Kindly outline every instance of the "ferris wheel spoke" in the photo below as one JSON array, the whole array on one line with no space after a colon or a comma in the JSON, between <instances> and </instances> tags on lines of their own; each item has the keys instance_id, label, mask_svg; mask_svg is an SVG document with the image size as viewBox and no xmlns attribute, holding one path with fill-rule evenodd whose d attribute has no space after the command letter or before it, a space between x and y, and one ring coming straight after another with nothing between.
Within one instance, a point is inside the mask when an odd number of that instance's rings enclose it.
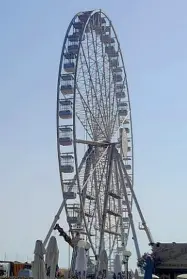
<instances>
[{"instance_id":1,"label":"ferris wheel spoke","mask_svg":"<svg viewBox=\"0 0 187 279\"><path fill-rule=\"evenodd\" d=\"M103 117L103 114L101 110L100 105L98 98L96 89L95 88L91 73L90 72L90 71L87 60L86 61L86 56L83 48L81 44L81 48L82 50L83 56L85 60L86 65L89 77L93 90L94 96L96 101L97 109L99 113L99 117L101 120L102 125L104 128L104 133L105 137L107 137L107 133L105 125L105 121Z\"/></svg>"},{"instance_id":2,"label":"ferris wheel spoke","mask_svg":"<svg viewBox=\"0 0 187 279\"><path fill-rule=\"evenodd\" d=\"M82 194L82 199L83 207L86 212L87 209L85 207L86 200L86 196L88 196L88 183L85 183L88 181L91 169L91 167L93 154L92 152L92 156L89 157L86 162L85 172L84 174L83 185L85 185L85 187L83 187ZM90 208L88 208L88 215L90 215ZM82 219L81 222L82 224ZM90 234L90 231L89 232Z\"/></svg>"},{"instance_id":3,"label":"ferris wheel spoke","mask_svg":"<svg viewBox=\"0 0 187 279\"><path fill-rule=\"evenodd\" d=\"M104 235L105 226L106 222L106 218L108 202L109 195L108 195L110 187L111 180L112 174L113 156L113 152L114 148L113 144L110 148L108 156L108 167L106 183L105 190L105 195L103 205L102 223L101 226L100 235L99 254L100 256L101 251L102 243Z\"/></svg>"},{"instance_id":4,"label":"ferris wheel spoke","mask_svg":"<svg viewBox=\"0 0 187 279\"><path fill-rule=\"evenodd\" d=\"M119 182L119 178L118 180L119 174L117 162L115 157L114 162L114 172L116 184L117 192L121 194L122 192L122 190L119 185L120 185ZM123 224L123 215L122 215L119 221L120 223L121 238L121 242L123 247L126 247L127 243L127 239L125 237L125 232ZM118 200L118 205L120 213L121 212L123 212L122 207L121 200Z\"/></svg>"},{"instance_id":5,"label":"ferris wheel spoke","mask_svg":"<svg viewBox=\"0 0 187 279\"><path fill-rule=\"evenodd\" d=\"M91 130L93 131L93 128L89 120L89 117L88 116L90 115L93 122L95 122L95 123L99 128L101 131L101 132L105 133L104 132L100 124L95 117L90 109L89 105L87 103L81 93L77 85L77 90L82 102L83 108L85 109L85 113L87 121L88 124ZM88 113L89 111L89 115ZM92 135L91 137L93 137Z\"/></svg>"},{"instance_id":6,"label":"ferris wheel spoke","mask_svg":"<svg viewBox=\"0 0 187 279\"><path fill-rule=\"evenodd\" d=\"M105 119L105 125L108 126L106 120L107 122L106 113L106 105L104 105L104 103L102 91L102 86L100 74L100 69L98 63L99 65L98 60L98 56L100 55L97 55L98 51L97 50L98 46L97 41L97 37L96 35L96 40L94 40L93 30L91 27L91 34L92 38L93 46L94 55L95 59L96 73L99 86L99 92L100 96L99 103L101 103L102 108L104 117Z\"/></svg>"},{"instance_id":7,"label":"ferris wheel spoke","mask_svg":"<svg viewBox=\"0 0 187 279\"><path fill-rule=\"evenodd\" d=\"M120 177L121 182L123 189L123 191L127 207L128 211L128 215L130 220L130 225L132 230L133 238L136 250L136 252L139 259L141 256L139 247L137 237L135 228L133 218L131 211L131 206L129 202L127 191L125 185L124 176L121 163L122 163L121 159L119 154L116 153L116 154L118 158L118 165ZM128 176L126 176L125 177L128 181Z\"/></svg>"},{"instance_id":8,"label":"ferris wheel spoke","mask_svg":"<svg viewBox=\"0 0 187 279\"><path fill-rule=\"evenodd\" d=\"M100 133L103 134L104 132L104 131L100 124L95 116L92 111L94 111L93 108L94 110L93 102L91 106L90 107L91 101L89 100L89 96L88 92L90 88L86 89L87 88L86 83L86 78L84 72L83 67L81 67L82 69L83 78L86 91L86 100L84 97L81 93L81 91L77 84L77 89L79 94L81 98L82 105L84 110L83 112L85 113L86 121L88 124L91 131L92 136L90 137L92 138L94 133L94 129L95 125L100 127ZM92 124L95 123L94 125Z\"/></svg>"},{"instance_id":9,"label":"ferris wheel spoke","mask_svg":"<svg viewBox=\"0 0 187 279\"><path fill-rule=\"evenodd\" d=\"M115 245L116 247L117 237L119 236L115 235L109 252L109 256L110 258L114 250ZM117 228L119 225L119 219L116 223Z\"/></svg>"},{"instance_id":10,"label":"ferris wheel spoke","mask_svg":"<svg viewBox=\"0 0 187 279\"><path fill-rule=\"evenodd\" d=\"M94 176L94 180L96 196L96 201L98 216L98 226L101 227L102 219L102 208L104 196L104 191L102 194L102 187L105 182L106 170L107 165L107 161L105 158L104 162L102 162L99 164L97 164L97 171ZM107 156L108 150L109 149L108 147L105 153L105 156ZM97 176L96 174L97 172Z\"/></svg>"},{"instance_id":11,"label":"ferris wheel spoke","mask_svg":"<svg viewBox=\"0 0 187 279\"><path fill-rule=\"evenodd\" d=\"M103 44L101 44L102 48L102 68L103 72L102 77L102 83L104 83L104 91L105 97L106 107L108 108L108 102L107 88L106 79L106 75L105 71L106 71L105 61L105 57L104 48ZM106 108L106 113L107 123L109 118L108 113L109 113L108 109L107 109ZM103 34L101 34L101 41L103 38Z\"/></svg>"},{"instance_id":12,"label":"ferris wheel spoke","mask_svg":"<svg viewBox=\"0 0 187 279\"><path fill-rule=\"evenodd\" d=\"M83 219L84 225L86 230L87 236L91 246L93 253L96 254L94 246L90 235L89 234L88 228L87 226L86 219L85 215L83 201L81 193L82 194L81 188L79 175L78 177L77 175L77 185L79 193L80 206L81 210L81 219ZM77 170L77 156L75 156L76 172L77 173L78 173Z\"/></svg>"},{"instance_id":13,"label":"ferris wheel spoke","mask_svg":"<svg viewBox=\"0 0 187 279\"><path fill-rule=\"evenodd\" d=\"M93 105L93 103L91 107L90 105L90 101L88 99L88 95L86 92L86 100L84 97L81 93L81 91L77 84L77 91L80 96L81 104L80 112L81 111L85 114L81 117L79 113L79 118L83 118L83 117L86 118L86 122L90 129L91 133L89 133L90 138L93 139L93 136L95 131L95 127L99 128L100 133L97 134L99 135L104 134L104 131L102 127L101 128L101 123L99 122L98 121L94 114ZM84 74L83 73L84 79L84 85L86 82L86 78ZM86 131L88 131L87 127L84 125Z\"/></svg>"},{"instance_id":14,"label":"ferris wheel spoke","mask_svg":"<svg viewBox=\"0 0 187 279\"><path fill-rule=\"evenodd\" d=\"M107 152L107 147L103 152L101 157L97 160L94 159L94 153L92 148L92 154L89 158L90 162L89 161L90 166L92 162L92 171L89 175L89 177L86 173L86 172L88 169L88 167L85 167L84 170L84 182L82 187L80 187L80 178L78 183L77 181L77 183L79 192L81 209L82 214L81 215L81 220L83 220L87 235L88 238L91 243L92 249L94 254L96 253L95 248L94 250L92 238L90 233L90 229L88 225L87 226L87 221L89 218L90 217L95 217L90 213L94 212L95 215L97 211L98 216L97 218L99 218L101 223L101 218L100 218L99 214L100 214L99 207L100 209L100 203L99 205L98 200L96 197L95 203L93 207L92 205L92 212L86 212L85 204L85 200L83 194L84 191L89 191L89 192L85 192L85 196L86 194L90 197L90 193L88 185L90 180L92 181L92 177L93 177L94 185L95 192L97 192L97 186L95 183L96 180L97 183L97 177L94 181L95 177L95 172L97 171L97 167L100 163L102 159ZM95 208L96 207L96 210L96 211L94 210ZM96 206L95 207L95 204L98 205Z\"/></svg>"},{"instance_id":15,"label":"ferris wheel spoke","mask_svg":"<svg viewBox=\"0 0 187 279\"><path fill-rule=\"evenodd\" d=\"M106 155L108 151L108 146L104 151L100 156L100 157L97 156L98 149L96 147L95 152L95 154L93 154L93 162L92 160L93 171L92 173L93 177L92 186L94 182L95 194L95 195L96 211L97 216L98 220L99 227L102 221L101 208L101 193L100 189L105 168L106 164L105 164L103 168L102 163L102 161ZM99 161L97 161L97 159L98 157L99 159ZM102 172L102 174L99 173ZM99 168L99 172L98 170Z\"/></svg>"}]
</instances>

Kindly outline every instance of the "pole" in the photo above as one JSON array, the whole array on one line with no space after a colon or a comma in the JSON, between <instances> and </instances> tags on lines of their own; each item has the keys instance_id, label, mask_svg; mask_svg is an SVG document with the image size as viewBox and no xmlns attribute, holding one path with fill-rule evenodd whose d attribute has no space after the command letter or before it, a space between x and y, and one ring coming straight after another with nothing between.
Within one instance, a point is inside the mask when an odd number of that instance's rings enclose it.
<instances>
[{"instance_id":1,"label":"pole","mask_svg":"<svg viewBox=\"0 0 187 279\"><path fill-rule=\"evenodd\" d=\"M129 258L127 256L126 263L126 269L127 275L126 273L126 278L129 279L128 266L128 262Z\"/></svg>"},{"instance_id":2,"label":"pole","mask_svg":"<svg viewBox=\"0 0 187 279\"><path fill-rule=\"evenodd\" d=\"M69 260L68 267L69 271L70 269L70 244L68 248L69 249L68 252L68 259L69 257L68 262ZM69 238L70 236L70 230L69 232Z\"/></svg>"}]
</instances>

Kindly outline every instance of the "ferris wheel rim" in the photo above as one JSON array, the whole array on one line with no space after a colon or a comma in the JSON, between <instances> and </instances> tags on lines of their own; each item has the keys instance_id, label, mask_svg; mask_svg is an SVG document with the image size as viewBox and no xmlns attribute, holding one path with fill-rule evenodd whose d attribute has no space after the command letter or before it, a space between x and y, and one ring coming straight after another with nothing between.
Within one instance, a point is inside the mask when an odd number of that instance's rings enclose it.
<instances>
[{"instance_id":1,"label":"ferris wheel rim","mask_svg":"<svg viewBox=\"0 0 187 279\"><path fill-rule=\"evenodd\" d=\"M98 12L101 12L108 20L111 24L112 29L115 34L117 43L119 47L119 51L122 63L123 69L124 74L126 79L126 87L127 85L126 91L129 105L130 121L131 132L132 150L132 181L133 179L134 170L133 163L133 157L134 159L133 152L133 142L132 117L131 112L130 99L128 87L127 77L122 54L118 38L116 32L112 23L108 16L102 11L100 10L94 10L92 12L87 20L83 30L82 35L83 35L92 15ZM78 180L79 176L78 167L77 153L76 132L76 113L75 109L76 109L75 103L76 99L76 87L75 89L76 84L77 66L79 57L79 53L76 60L76 66L74 83L73 110L73 140L74 138L73 144L74 152L75 164L77 180ZM77 13L73 18L68 27L65 38L62 50L60 63L59 67L59 71L57 93L57 108L59 104L59 100L60 90L59 92L60 79L61 71L63 62L65 45L67 40L68 35L71 28L75 19L81 14ZM58 130L59 125L59 121L58 108L57 110L57 143L58 153L59 163L60 161L60 156L59 137L59 128ZM60 174L61 180L61 185L63 182L63 180L61 172ZM79 51L80 53L81 40L79 43Z\"/></svg>"}]
</instances>

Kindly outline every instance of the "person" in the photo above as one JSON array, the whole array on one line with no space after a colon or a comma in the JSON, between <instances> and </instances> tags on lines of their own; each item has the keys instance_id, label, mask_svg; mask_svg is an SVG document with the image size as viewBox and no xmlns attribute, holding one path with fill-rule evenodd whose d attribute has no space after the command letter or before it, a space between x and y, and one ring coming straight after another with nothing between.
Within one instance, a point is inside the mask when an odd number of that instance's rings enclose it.
<instances>
[{"instance_id":1,"label":"person","mask_svg":"<svg viewBox=\"0 0 187 279\"><path fill-rule=\"evenodd\" d=\"M54 230L58 230L60 236L63 236L64 240L73 248L73 245L71 237L69 236L68 235L59 224L56 224L54 228Z\"/></svg>"},{"instance_id":2,"label":"person","mask_svg":"<svg viewBox=\"0 0 187 279\"><path fill-rule=\"evenodd\" d=\"M58 230L60 236L63 236L64 240L73 248L77 246L78 241L81 240L80 233L78 232L76 232L75 237L72 238L69 236L68 235L59 224L56 224L54 228L54 230Z\"/></svg>"},{"instance_id":3,"label":"person","mask_svg":"<svg viewBox=\"0 0 187 279\"><path fill-rule=\"evenodd\" d=\"M19 271L18 273L18 277L23 277L28 278L32 277L32 274L31 265L27 263L25 263L24 268Z\"/></svg>"}]
</instances>

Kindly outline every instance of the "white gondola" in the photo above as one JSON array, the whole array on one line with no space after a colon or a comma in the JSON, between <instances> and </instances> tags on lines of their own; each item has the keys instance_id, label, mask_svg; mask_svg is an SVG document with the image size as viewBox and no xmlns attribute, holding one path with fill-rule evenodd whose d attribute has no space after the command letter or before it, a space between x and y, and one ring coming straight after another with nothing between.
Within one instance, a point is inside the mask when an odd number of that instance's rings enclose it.
<instances>
[{"instance_id":1,"label":"white gondola","mask_svg":"<svg viewBox=\"0 0 187 279\"><path fill-rule=\"evenodd\" d=\"M120 67L115 68L113 70L113 74L118 73L122 73L122 68Z\"/></svg>"},{"instance_id":2,"label":"white gondola","mask_svg":"<svg viewBox=\"0 0 187 279\"><path fill-rule=\"evenodd\" d=\"M62 82L60 90L61 89L62 94L66 95L69 94L73 94L74 90L73 86L72 83L73 85L74 76L71 74L64 74L61 76Z\"/></svg>"},{"instance_id":3,"label":"white gondola","mask_svg":"<svg viewBox=\"0 0 187 279\"><path fill-rule=\"evenodd\" d=\"M95 19L94 24L94 28L93 28L98 36L99 35L103 32L103 31L105 27L106 23L106 22L105 18L102 17L98 14Z\"/></svg>"},{"instance_id":4,"label":"white gondola","mask_svg":"<svg viewBox=\"0 0 187 279\"><path fill-rule=\"evenodd\" d=\"M80 38L81 33L79 32L74 32L74 33L68 36L68 38L69 42L78 42Z\"/></svg>"},{"instance_id":5,"label":"white gondola","mask_svg":"<svg viewBox=\"0 0 187 279\"><path fill-rule=\"evenodd\" d=\"M115 87L116 90L123 90L124 88L124 84L116 84Z\"/></svg>"},{"instance_id":6,"label":"white gondola","mask_svg":"<svg viewBox=\"0 0 187 279\"><path fill-rule=\"evenodd\" d=\"M72 60L76 58L76 54L71 53L67 52L65 54L64 52L64 57L65 59Z\"/></svg>"},{"instance_id":7,"label":"white gondola","mask_svg":"<svg viewBox=\"0 0 187 279\"><path fill-rule=\"evenodd\" d=\"M74 171L74 156L72 154L68 153L64 153L62 154L61 155L61 172L66 173L73 173Z\"/></svg>"},{"instance_id":8,"label":"white gondola","mask_svg":"<svg viewBox=\"0 0 187 279\"><path fill-rule=\"evenodd\" d=\"M125 165L126 170L131 170L131 165Z\"/></svg>"},{"instance_id":9,"label":"white gondola","mask_svg":"<svg viewBox=\"0 0 187 279\"><path fill-rule=\"evenodd\" d=\"M111 29L111 26L103 26L102 31L103 35L104 34L110 33Z\"/></svg>"},{"instance_id":10,"label":"white gondola","mask_svg":"<svg viewBox=\"0 0 187 279\"><path fill-rule=\"evenodd\" d=\"M123 217L122 219L124 223L127 222L129 222L129 217Z\"/></svg>"},{"instance_id":11,"label":"white gondola","mask_svg":"<svg viewBox=\"0 0 187 279\"><path fill-rule=\"evenodd\" d=\"M114 74L113 77L114 82L122 82L123 79L121 74Z\"/></svg>"},{"instance_id":12,"label":"white gondola","mask_svg":"<svg viewBox=\"0 0 187 279\"><path fill-rule=\"evenodd\" d=\"M121 99L126 97L126 95L124 91L117 91L116 93L116 97L117 99Z\"/></svg>"},{"instance_id":13,"label":"white gondola","mask_svg":"<svg viewBox=\"0 0 187 279\"><path fill-rule=\"evenodd\" d=\"M72 94L74 93L74 89L72 85L71 84L67 84L65 85L61 85L61 88L60 89L63 95L67 95Z\"/></svg>"},{"instance_id":14,"label":"white gondola","mask_svg":"<svg viewBox=\"0 0 187 279\"><path fill-rule=\"evenodd\" d=\"M69 43L70 42L75 42L76 43L80 41L80 38L82 42L85 38L84 34L81 38L81 32L74 32L73 34L68 36Z\"/></svg>"},{"instance_id":15,"label":"white gondola","mask_svg":"<svg viewBox=\"0 0 187 279\"><path fill-rule=\"evenodd\" d=\"M128 104L125 102L122 102L118 103L118 112L119 116L127 116L128 114Z\"/></svg>"},{"instance_id":16,"label":"white gondola","mask_svg":"<svg viewBox=\"0 0 187 279\"><path fill-rule=\"evenodd\" d=\"M74 22L73 25L74 28L78 30L81 30L83 27L83 22L77 21L79 22Z\"/></svg>"},{"instance_id":17,"label":"white gondola","mask_svg":"<svg viewBox=\"0 0 187 279\"><path fill-rule=\"evenodd\" d=\"M71 127L69 126L62 126L60 127L59 128L59 141L60 145L64 146L68 146L72 145L73 140L72 139L72 133L73 131Z\"/></svg>"},{"instance_id":18,"label":"white gondola","mask_svg":"<svg viewBox=\"0 0 187 279\"><path fill-rule=\"evenodd\" d=\"M107 52L108 57L113 58L118 57L119 53L118 55L118 51L116 51L114 46L106 46L105 49L106 54Z\"/></svg>"},{"instance_id":19,"label":"white gondola","mask_svg":"<svg viewBox=\"0 0 187 279\"><path fill-rule=\"evenodd\" d=\"M73 182L72 183L72 179L67 179L63 181L63 188L65 192L68 192L69 191L71 187Z\"/></svg>"},{"instance_id":20,"label":"white gondola","mask_svg":"<svg viewBox=\"0 0 187 279\"><path fill-rule=\"evenodd\" d=\"M78 224L80 221L80 205L78 204L68 204L67 207L67 222L70 224Z\"/></svg>"},{"instance_id":21,"label":"white gondola","mask_svg":"<svg viewBox=\"0 0 187 279\"><path fill-rule=\"evenodd\" d=\"M64 199L76 199L76 194L74 190L74 186L72 189L72 180L64 180L63 183L63 195Z\"/></svg>"},{"instance_id":22,"label":"white gondola","mask_svg":"<svg viewBox=\"0 0 187 279\"><path fill-rule=\"evenodd\" d=\"M73 62L69 63L65 63L64 66L64 70L69 73L74 73L75 71L75 63Z\"/></svg>"},{"instance_id":23,"label":"white gondola","mask_svg":"<svg viewBox=\"0 0 187 279\"><path fill-rule=\"evenodd\" d=\"M127 127L125 127L125 132L128 134L130 131L131 130Z\"/></svg>"},{"instance_id":24,"label":"white gondola","mask_svg":"<svg viewBox=\"0 0 187 279\"><path fill-rule=\"evenodd\" d=\"M78 54L79 48L78 44L72 44L74 45L69 45L68 48L68 52L74 54Z\"/></svg>"},{"instance_id":25,"label":"white gondola","mask_svg":"<svg viewBox=\"0 0 187 279\"><path fill-rule=\"evenodd\" d=\"M115 67L114 68L119 66L119 62L117 58L113 58L112 60L110 57L109 64L111 68Z\"/></svg>"},{"instance_id":26,"label":"white gondola","mask_svg":"<svg viewBox=\"0 0 187 279\"><path fill-rule=\"evenodd\" d=\"M129 225L129 223L124 223L123 227L124 229L128 229Z\"/></svg>"},{"instance_id":27,"label":"white gondola","mask_svg":"<svg viewBox=\"0 0 187 279\"><path fill-rule=\"evenodd\" d=\"M71 119L73 115L72 108L72 101L69 99L65 99L63 100L59 100L59 117L63 119Z\"/></svg>"},{"instance_id":28,"label":"white gondola","mask_svg":"<svg viewBox=\"0 0 187 279\"><path fill-rule=\"evenodd\" d=\"M64 82L67 81L65 82L70 81L74 80L74 79L73 75L69 74L65 74L61 75L62 82L63 80Z\"/></svg>"},{"instance_id":29,"label":"white gondola","mask_svg":"<svg viewBox=\"0 0 187 279\"><path fill-rule=\"evenodd\" d=\"M87 11L89 12L84 12L79 14L78 17L81 22L86 22L92 11Z\"/></svg>"},{"instance_id":30,"label":"white gondola","mask_svg":"<svg viewBox=\"0 0 187 279\"><path fill-rule=\"evenodd\" d=\"M104 34L100 36L100 40L105 44L108 44L115 43L115 39L114 38L110 38L112 37L108 34L106 35Z\"/></svg>"},{"instance_id":31,"label":"white gondola","mask_svg":"<svg viewBox=\"0 0 187 279\"><path fill-rule=\"evenodd\" d=\"M72 191L68 192L64 192L63 194L63 198L66 200L72 199L76 199L76 193Z\"/></svg>"}]
</instances>

